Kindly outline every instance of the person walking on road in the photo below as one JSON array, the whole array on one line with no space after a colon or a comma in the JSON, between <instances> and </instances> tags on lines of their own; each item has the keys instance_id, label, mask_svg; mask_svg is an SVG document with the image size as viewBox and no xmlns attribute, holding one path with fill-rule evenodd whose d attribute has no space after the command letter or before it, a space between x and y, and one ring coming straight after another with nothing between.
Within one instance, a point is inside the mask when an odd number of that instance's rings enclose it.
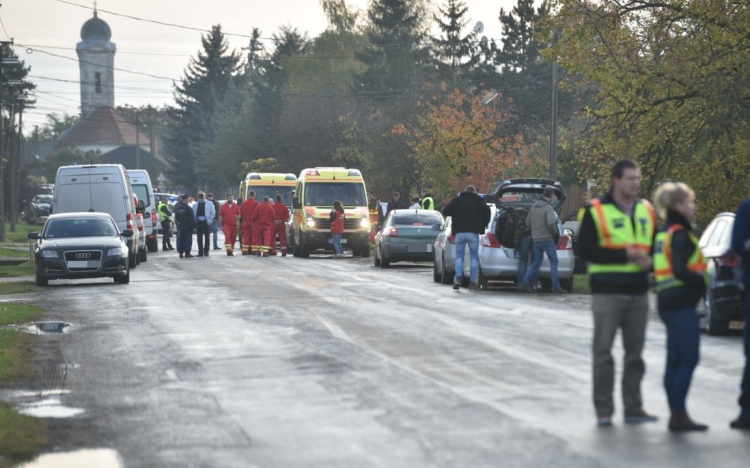
<instances>
[{"instance_id":1,"label":"person walking on road","mask_svg":"<svg viewBox=\"0 0 750 468\"><path fill-rule=\"evenodd\" d=\"M445 208L443 212L444 216L452 218L452 231L455 236L455 248L456 252L454 290L459 290L463 279L463 269L465 250L468 244L470 255L470 290L477 290L479 262L478 257L479 235L484 233L490 221L491 211L484 199L477 194L474 186L468 185L465 190L451 201Z\"/></svg>"},{"instance_id":2,"label":"person walking on road","mask_svg":"<svg viewBox=\"0 0 750 468\"><path fill-rule=\"evenodd\" d=\"M271 233L275 226L275 213L268 197L264 197L263 202L258 205L255 210L251 219L257 238L257 250L256 255L262 257L269 257L269 253L271 249Z\"/></svg>"},{"instance_id":3,"label":"person walking on road","mask_svg":"<svg viewBox=\"0 0 750 468\"><path fill-rule=\"evenodd\" d=\"M732 248L742 258L743 280L746 291L750 289L750 198L742 202L737 210L732 235ZM741 395L739 401L742 413L729 425L736 429L750 430L750 294L746 294L745 313L744 344L745 365L741 385Z\"/></svg>"},{"instance_id":4,"label":"person walking on road","mask_svg":"<svg viewBox=\"0 0 750 468\"><path fill-rule=\"evenodd\" d=\"M205 193L201 191L198 195L198 200L194 206L195 218L197 221L196 229L198 245L198 257L209 256L211 226L216 215L213 204L205 199Z\"/></svg>"},{"instance_id":5,"label":"person walking on road","mask_svg":"<svg viewBox=\"0 0 750 468\"><path fill-rule=\"evenodd\" d=\"M427 210L435 210L435 204L434 199L431 195L428 190L424 189L422 191L421 208Z\"/></svg>"},{"instance_id":6,"label":"person walking on road","mask_svg":"<svg viewBox=\"0 0 750 468\"><path fill-rule=\"evenodd\" d=\"M589 263L588 270L592 295L592 305L594 324L593 351L593 398L599 427L611 426L614 410L613 395L615 371L611 349L618 329L622 329L622 341L625 352L622 385L622 392L626 423L633 424L658 421L658 418L645 412L642 405L641 382L646 368L642 358L648 315L649 273L652 267L651 250L655 233L656 217L653 208L649 202L638 197L641 180L639 166L632 160L624 160L615 164L611 173L612 189L606 196L594 200L581 209L579 216L580 224L579 245L582 258Z\"/></svg>"},{"instance_id":7,"label":"person walking on road","mask_svg":"<svg viewBox=\"0 0 750 468\"><path fill-rule=\"evenodd\" d=\"M171 226L173 214L168 205L168 197L162 196L157 206L157 211L160 223L162 227L162 251L174 250L174 249L171 243Z\"/></svg>"},{"instance_id":8,"label":"person walking on road","mask_svg":"<svg viewBox=\"0 0 750 468\"><path fill-rule=\"evenodd\" d=\"M530 282L538 273L545 255L549 258L552 289L552 293L565 293L560 286L558 266L557 247L554 239L559 233L557 222L557 216L551 202L554 192L553 188L546 188L543 193L542 198L533 205L526 218L525 229L530 230L533 243L533 262L531 266L526 272L519 285L519 292L531 292Z\"/></svg>"},{"instance_id":9,"label":"person walking on road","mask_svg":"<svg viewBox=\"0 0 750 468\"><path fill-rule=\"evenodd\" d=\"M225 247L228 256L234 256L234 246L237 240L238 222L240 212L238 204L234 203L233 196L228 194L226 203L219 209L219 216L225 238Z\"/></svg>"},{"instance_id":10,"label":"person walking on road","mask_svg":"<svg viewBox=\"0 0 750 468\"><path fill-rule=\"evenodd\" d=\"M399 192L394 192L392 200L387 204L387 212L389 213L394 210L399 209L403 209L407 208L406 203L401 200Z\"/></svg>"},{"instance_id":11,"label":"person walking on road","mask_svg":"<svg viewBox=\"0 0 750 468\"><path fill-rule=\"evenodd\" d=\"M331 223L330 231L331 233L334 250L334 258L339 259L343 258L343 248L341 242L342 234L344 233L345 219L345 213L342 202L336 199L333 204L333 208L329 215Z\"/></svg>"},{"instance_id":12,"label":"person walking on road","mask_svg":"<svg viewBox=\"0 0 750 468\"><path fill-rule=\"evenodd\" d=\"M255 191L249 191L247 199L242 204L240 207L240 214L242 222L242 234L241 245L242 255L248 255L252 253L255 253L256 249L253 243L256 241L252 220L255 210L259 205L255 198Z\"/></svg>"},{"instance_id":13,"label":"person walking on road","mask_svg":"<svg viewBox=\"0 0 750 468\"><path fill-rule=\"evenodd\" d=\"M178 235L177 239L179 258L192 258L191 252L192 246L192 232L196 222L195 213L188 203L188 195L183 195L179 201L175 204L174 212Z\"/></svg>"},{"instance_id":14,"label":"person walking on road","mask_svg":"<svg viewBox=\"0 0 750 468\"><path fill-rule=\"evenodd\" d=\"M215 216L214 217L210 227L211 228L212 236L213 250L221 250L218 246L219 217L220 206L218 202L214 198L212 193L208 193L207 196L208 201L213 204Z\"/></svg>"},{"instance_id":15,"label":"person walking on road","mask_svg":"<svg viewBox=\"0 0 750 468\"><path fill-rule=\"evenodd\" d=\"M665 228L656 235L653 258L659 314L667 329L667 359L664 382L671 413L668 429L673 432L706 431L708 426L693 422L686 410L686 399L694 370L699 361L700 327L697 305L705 294L707 264L692 228L695 217L695 196L693 191L683 183L665 183L656 191L655 202L658 212L666 222Z\"/></svg>"},{"instance_id":16,"label":"person walking on road","mask_svg":"<svg viewBox=\"0 0 750 468\"><path fill-rule=\"evenodd\" d=\"M284 204L282 195L276 195L276 200L273 205L273 209L275 214L273 231L271 235L272 255L277 255L276 248L276 237L278 236L280 246L281 246L282 257L286 257L287 255L286 223L288 222L290 215L289 210L286 204Z\"/></svg>"}]
</instances>

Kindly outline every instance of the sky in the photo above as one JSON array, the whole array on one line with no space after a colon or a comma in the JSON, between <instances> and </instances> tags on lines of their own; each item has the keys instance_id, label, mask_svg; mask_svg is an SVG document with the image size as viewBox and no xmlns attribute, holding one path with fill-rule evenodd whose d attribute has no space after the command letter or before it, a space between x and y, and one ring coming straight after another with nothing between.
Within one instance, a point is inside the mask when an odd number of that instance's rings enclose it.
<instances>
[{"instance_id":1,"label":"sky","mask_svg":"<svg viewBox=\"0 0 750 468\"><path fill-rule=\"evenodd\" d=\"M172 79L180 79L191 56L199 50L201 32L154 24L112 15L100 10L208 30L212 25L221 24L225 33L249 35L253 27L260 28L264 37L269 37L282 26L291 25L313 37L325 30L327 23L318 0L213 0L209 1L183 0L97 0L100 18L108 23L112 31L112 40L116 45L115 67L156 76L147 76L119 71L115 72L116 105L146 105L161 106L172 102ZM4 40L12 36L21 60L31 67L31 80L37 84L35 108L24 113L24 126L28 129L46 123L46 115L52 113L78 115L80 111L79 74L75 45L80 41L80 30L83 23L93 16L93 0L4 0L0 9L3 29L0 33ZM499 39L501 29L498 17L500 8L511 9L516 0L466 0L471 25L480 20L484 25L483 36ZM249 39L237 36L226 36L231 48L246 47ZM347 0L349 5L365 11L369 0ZM432 0L433 6L442 4L444 0ZM30 55L24 45L35 49ZM69 59L48 55L43 52L55 54ZM56 81L39 77L70 81Z\"/></svg>"}]
</instances>

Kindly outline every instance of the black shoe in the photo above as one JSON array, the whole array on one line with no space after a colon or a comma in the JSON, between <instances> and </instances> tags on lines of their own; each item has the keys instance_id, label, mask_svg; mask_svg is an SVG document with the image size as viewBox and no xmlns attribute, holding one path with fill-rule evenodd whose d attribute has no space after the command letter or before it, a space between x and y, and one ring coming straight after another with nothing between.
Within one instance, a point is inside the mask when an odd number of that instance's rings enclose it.
<instances>
[{"instance_id":1,"label":"black shoe","mask_svg":"<svg viewBox=\"0 0 750 468\"><path fill-rule=\"evenodd\" d=\"M526 284L528 285L523 286L519 286L516 290L516 292L521 293L528 293L532 292L530 285Z\"/></svg>"},{"instance_id":2,"label":"black shoe","mask_svg":"<svg viewBox=\"0 0 750 468\"><path fill-rule=\"evenodd\" d=\"M227 252L227 256L234 256L234 253L232 252Z\"/></svg>"},{"instance_id":3,"label":"black shoe","mask_svg":"<svg viewBox=\"0 0 750 468\"><path fill-rule=\"evenodd\" d=\"M730 423L730 427L734 429L750 430L750 415L740 415L740 417Z\"/></svg>"},{"instance_id":4,"label":"black shoe","mask_svg":"<svg viewBox=\"0 0 750 468\"><path fill-rule=\"evenodd\" d=\"M213 247L213 250L221 250L221 248L217 247Z\"/></svg>"},{"instance_id":5,"label":"black shoe","mask_svg":"<svg viewBox=\"0 0 750 468\"><path fill-rule=\"evenodd\" d=\"M196 256L201 257L205 256L204 255L203 253L200 253Z\"/></svg>"},{"instance_id":6,"label":"black shoe","mask_svg":"<svg viewBox=\"0 0 750 468\"><path fill-rule=\"evenodd\" d=\"M184 257L182 253L180 253L179 256L179 258L183 259L182 258Z\"/></svg>"},{"instance_id":7,"label":"black shoe","mask_svg":"<svg viewBox=\"0 0 750 468\"><path fill-rule=\"evenodd\" d=\"M169 250L175 250L175 248L174 247L170 245L169 248Z\"/></svg>"},{"instance_id":8,"label":"black shoe","mask_svg":"<svg viewBox=\"0 0 750 468\"><path fill-rule=\"evenodd\" d=\"M457 290L456 291L460 289L460 281L456 280L455 279L453 286L453 290Z\"/></svg>"},{"instance_id":9,"label":"black shoe","mask_svg":"<svg viewBox=\"0 0 750 468\"><path fill-rule=\"evenodd\" d=\"M185 253L185 258L191 258L195 257L191 254L187 253L186 255Z\"/></svg>"},{"instance_id":10,"label":"black shoe","mask_svg":"<svg viewBox=\"0 0 750 468\"><path fill-rule=\"evenodd\" d=\"M686 411L673 411L669 422L668 429L672 432L680 432L703 431L708 430L708 425L698 424L691 420Z\"/></svg>"},{"instance_id":11,"label":"black shoe","mask_svg":"<svg viewBox=\"0 0 750 468\"><path fill-rule=\"evenodd\" d=\"M469 288L469 290L480 290L480 289L477 283L470 283Z\"/></svg>"}]
</instances>

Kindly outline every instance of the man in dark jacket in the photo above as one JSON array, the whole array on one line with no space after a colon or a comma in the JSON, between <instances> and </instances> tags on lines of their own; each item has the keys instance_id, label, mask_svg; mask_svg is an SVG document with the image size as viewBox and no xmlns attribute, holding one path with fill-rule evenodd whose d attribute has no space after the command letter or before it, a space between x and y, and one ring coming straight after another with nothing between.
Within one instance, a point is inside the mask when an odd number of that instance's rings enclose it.
<instances>
[{"instance_id":1,"label":"man in dark jacket","mask_svg":"<svg viewBox=\"0 0 750 468\"><path fill-rule=\"evenodd\" d=\"M190 254L192 247L192 231L196 224L195 213L188 203L188 195L183 195L180 200L175 204L174 211L175 221L179 235L177 239L179 258L190 258L194 256Z\"/></svg>"},{"instance_id":2,"label":"man in dark jacket","mask_svg":"<svg viewBox=\"0 0 750 468\"><path fill-rule=\"evenodd\" d=\"M468 243L470 254L470 289L477 289L478 273L479 264L478 257L479 235L484 233L490 221L491 215L490 209L482 197L476 193L476 188L470 185L447 205L443 212L444 216L452 218L452 232L456 237L455 246L456 250L454 290L459 290L463 277L463 268L465 249Z\"/></svg>"},{"instance_id":3,"label":"man in dark jacket","mask_svg":"<svg viewBox=\"0 0 750 468\"><path fill-rule=\"evenodd\" d=\"M746 289L750 291L750 199L746 199L739 207L736 213L732 236L732 246L734 251L742 257L743 279ZM750 294L747 294L745 310L744 352L746 360L741 387L741 396L739 402L741 409L741 415L730 424L732 428L748 430L750 426Z\"/></svg>"},{"instance_id":4,"label":"man in dark jacket","mask_svg":"<svg viewBox=\"0 0 750 468\"><path fill-rule=\"evenodd\" d=\"M392 201L387 204L387 211L389 214L392 210L401 209L406 209L407 207L406 203L401 200L399 192L394 192Z\"/></svg>"}]
</instances>

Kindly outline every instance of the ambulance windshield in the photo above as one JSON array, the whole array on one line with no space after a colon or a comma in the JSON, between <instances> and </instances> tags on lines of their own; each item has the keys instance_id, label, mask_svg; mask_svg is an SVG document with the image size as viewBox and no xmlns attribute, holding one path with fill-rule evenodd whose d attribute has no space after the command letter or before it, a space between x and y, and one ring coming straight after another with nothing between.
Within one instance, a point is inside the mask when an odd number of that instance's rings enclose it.
<instances>
[{"instance_id":1,"label":"ambulance windshield","mask_svg":"<svg viewBox=\"0 0 750 468\"><path fill-rule=\"evenodd\" d=\"M262 201L264 197L268 197L274 203L276 199L276 195L282 195L282 201L287 205L291 206L292 202L292 193L295 187L271 185L267 186L260 186L252 185L248 187L248 192L252 190L255 192L255 200Z\"/></svg>"},{"instance_id":2,"label":"ambulance windshield","mask_svg":"<svg viewBox=\"0 0 750 468\"><path fill-rule=\"evenodd\" d=\"M366 201L364 187L363 183L325 182L315 182L306 184L305 193L305 206L315 206L332 207L334 200L340 200L344 206L366 206Z\"/></svg>"}]
</instances>

